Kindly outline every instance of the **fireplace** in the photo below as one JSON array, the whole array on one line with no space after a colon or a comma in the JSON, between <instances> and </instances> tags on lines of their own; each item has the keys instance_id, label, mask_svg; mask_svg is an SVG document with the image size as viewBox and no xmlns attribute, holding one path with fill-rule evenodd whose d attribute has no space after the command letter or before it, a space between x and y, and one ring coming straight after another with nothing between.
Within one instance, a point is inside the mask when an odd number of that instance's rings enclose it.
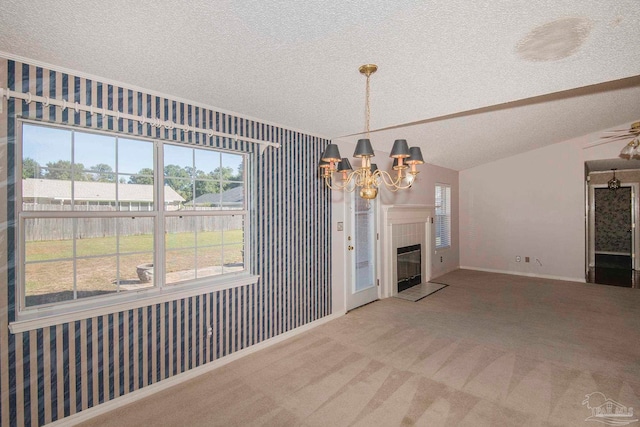
<instances>
[{"instance_id":1,"label":"fireplace","mask_svg":"<svg viewBox=\"0 0 640 427\"><path fill-rule=\"evenodd\" d=\"M422 258L421 253L421 245L419 244L397 248L397 292L401 292L422 282L422 277L421 273L422 267L421 262Z\"/></svg>"}]
</instances>

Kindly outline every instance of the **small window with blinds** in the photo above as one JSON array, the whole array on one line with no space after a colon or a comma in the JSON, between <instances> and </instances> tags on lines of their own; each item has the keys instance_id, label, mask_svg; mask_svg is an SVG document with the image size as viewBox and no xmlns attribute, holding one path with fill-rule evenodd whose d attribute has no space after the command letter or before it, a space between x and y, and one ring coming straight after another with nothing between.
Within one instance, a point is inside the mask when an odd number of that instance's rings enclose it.
<instances>
[{"instance_id":1,"label":"small window with blinds","mask_svg":"<svg viewBox=\"0 0 640 427\"><path fill-rule=\"evenodd\" d=\"M450 185L444 184L436 184L435 189L435 203L436 207L435 212L435 230L436 240L435 245L436 249L441 249L450 247L451 243L451 189Z\"/></svg>"}]
</instances>

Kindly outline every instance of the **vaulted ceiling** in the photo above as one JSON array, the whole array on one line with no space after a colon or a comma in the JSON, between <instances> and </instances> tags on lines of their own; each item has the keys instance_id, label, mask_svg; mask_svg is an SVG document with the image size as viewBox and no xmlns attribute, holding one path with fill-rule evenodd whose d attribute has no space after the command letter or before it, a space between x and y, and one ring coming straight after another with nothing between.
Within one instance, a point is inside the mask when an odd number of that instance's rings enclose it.
<instances>
[{"instance_id":1,"label":"vaulted ceiling","mask_svg":"<svg viewBox=\"0 0 640 427\"><path fill-rule=\"evenodd\" d=\"M3 0L0 10L0 51L157 91L330 138L352 141L364 130L365 79L357 72L360 64L376 63L380 70L371 77L371 125L373 146L387 152L397 137L422 147L427 162L459 170L556 142L640 120L640 11L637 0L525 1L410 0L355 2L340 0L298 1L275 0L169 1Z\"/></svg>"}]
</instances>

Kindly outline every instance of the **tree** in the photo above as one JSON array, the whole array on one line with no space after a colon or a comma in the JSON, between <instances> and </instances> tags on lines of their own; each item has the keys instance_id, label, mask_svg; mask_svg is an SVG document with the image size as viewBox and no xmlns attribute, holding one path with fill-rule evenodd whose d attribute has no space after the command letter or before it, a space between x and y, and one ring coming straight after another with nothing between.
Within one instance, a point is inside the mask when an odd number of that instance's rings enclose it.
<instances>
[{"instance_id":1,"label":"tree","mask_svg":"<svg viewBox=\"0 0 640 427\"><path fill-rule=\"evenodd\" d=\"M229 167L221 166L214 169L212 176L214 179L219 180L227 181L233 179L234 173L233 168Z\"/></svg>"},{"instance_id":2,"label":"tree","mask_svg":"<svg viewBox=\"0 0 640 427\"><path fill-rule=\"evenodd\" d=\"M244 162L242 161L238 166L236 175L232 177L232 180L237 181L243 181L244 169Z\"/></svg>"},{"instance_id":3,"label":"tree","mask_svg":"<svg viewBox=\"0 0 640 427\"><path fill-rule=\"evenodd\" d=\"M193 194L192 177L189 170L181 167L177 165L168 165L164 167L165 184L168 185L181 195L186 201L191 201L193 198Z\"/></svg>"},{"instance_id":4,"label":"tree","mask_svg":"<svg viewBox=\"0 0 640 427\"><path fill-rule=\"evenodd\" d=\"M134 175L130 177L128 182L131 184L153 185L153 177L154 171L150 168L142 168L138 173L138 175Z\"/></svg>"},{"instance_id":5,"label":"tree","mask_svg":"<svg viewBox=\"0 0 640 427\"><path fill-rule=\"evenodd\" d=\"M93 173L93 181L102 182L115 182L115 175L111 166L107 164L101 163L91 167L90 169Z\"/></svg>"},{"instance_id":6,"label":"tree","mask_svg":"<svg viewBox=\"0 0 640 427\"><path fill-rule=\"evenodd\" d=\"M22 175L23 179L32 178L42 178L42 172L41 167L38 162L31 158L25 158L23 161Z\"/></svg>"},{"instance_id":7,"label":"tree","mask_svg":"<svg viewBox=\"0 0 640 427\"><path fill-rule=\"evenodd\" d=\"M72 173L71 162L66 160L60 160L55 162L48 162L46 165L46 170L43 178L55 180L72 180ZM77 181L87 181L90 179L87 173L84 172L84 165L80 163L75 163L74 166L75 171L74 178Z\"/></svg>"}]
</instances>

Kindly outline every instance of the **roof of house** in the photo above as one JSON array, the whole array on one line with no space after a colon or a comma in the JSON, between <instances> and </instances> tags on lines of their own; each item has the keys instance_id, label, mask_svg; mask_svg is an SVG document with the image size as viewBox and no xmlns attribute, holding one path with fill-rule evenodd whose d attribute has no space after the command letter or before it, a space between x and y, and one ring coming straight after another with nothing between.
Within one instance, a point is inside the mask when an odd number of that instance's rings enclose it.
<instances>
[{"instance_id":1,"label":"roof of house","mask_svg":"<svg viewBox=\"0 0 640 427\"><path fill-rule=\"evenodd\" d=\"M244 200L244 186L238 186L230 189L221 193L207 193L195 198L194 201L195 204L219 204L223 205L238 204L242 204Z\"/></svg>"},{"instance_id":2,"label":"roof of house","mask_svg":"<svg viewBox=\"0 0 640 427\"><path fill-rule=\"evenodd\" d=\"M34 198L60 200L71 200L71 181L65 180L33 179L23 179L23 197L28 198ZM76 181L74 188L74 199L77 201L116 201L116 186L114 183L83 181ZM141 184L118 184L118 200L122 202L153 202L154 198L154 186ZM165 202L169 203L182 202L186 200L172 188L168 186L164 186Z\"/></svg>"}]
</instances>

